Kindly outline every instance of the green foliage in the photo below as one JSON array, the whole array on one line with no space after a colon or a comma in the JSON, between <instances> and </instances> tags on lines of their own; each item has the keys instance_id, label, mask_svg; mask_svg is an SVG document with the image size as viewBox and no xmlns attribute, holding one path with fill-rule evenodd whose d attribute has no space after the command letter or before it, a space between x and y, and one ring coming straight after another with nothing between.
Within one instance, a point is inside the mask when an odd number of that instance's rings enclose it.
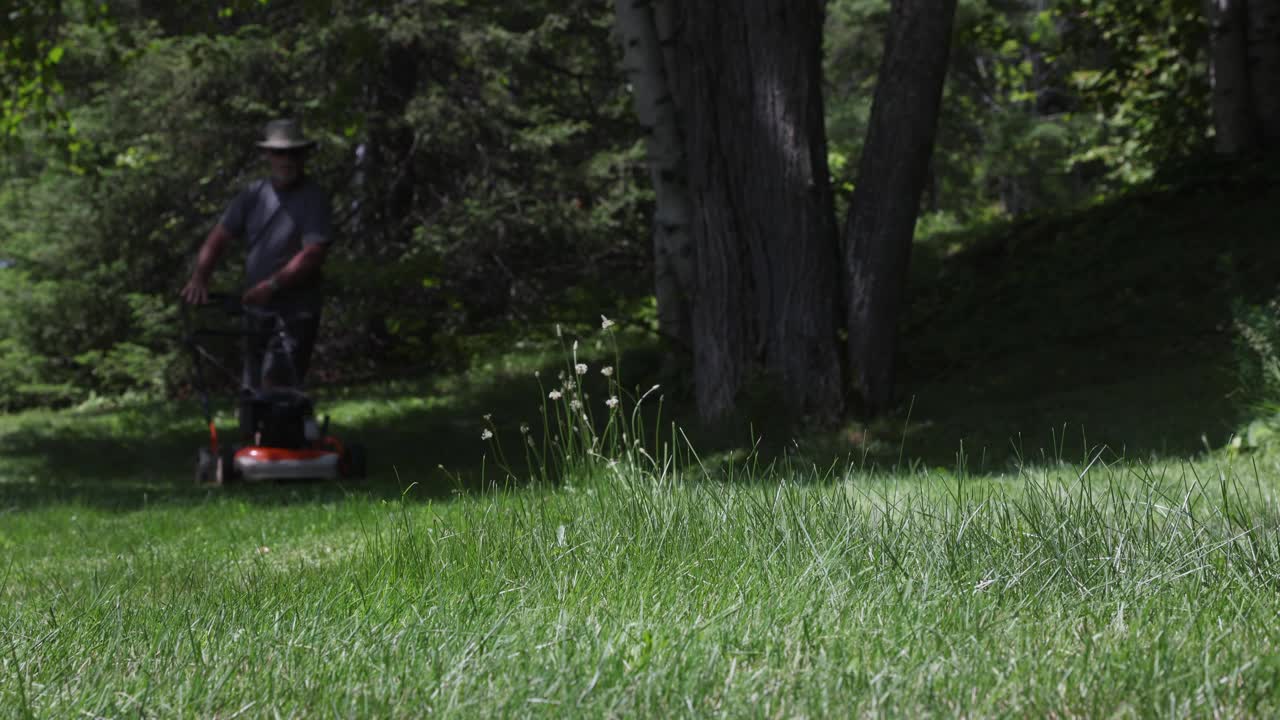
<instances>
[{"instance_id":1,"label":"green foliage","mask_svg":"<svg viewBox=\"0 0 1280 720\"><path fill-rule=\"evenodd\" d=\"M1241 381L1249 396L1280 405L1280 300L1273 300L1259 306L1238 303L1235 312L1234 328L1236 332Z\"/></svg>"},{"instance_id":2,"label":"green foliage","mask_svg":"<svg viewBox=\"0 0 1280 720\"><path fill-rule=\"evenodd\" d=\"M966 0L959 3L948 79L945 89L931 181L925 192L926 212L945 213L966 222L1071 205L1079 201L1080 184L1068 167L1069 158L1085 149L1081 117L1070 113L1071 100L1062 94L1057 59L1063 48L1057 15L1051 10L1037 10L1033 3ZM888 3L882 0L842 0L829 4L827 36L828 122L837 194L847 202L865 135L888 16Z\"/></svg>"},{"instance_id":3,"label":"green foliage","mask_svg":"<svg viewBox=\"0 0 1280 720\"><path fill-rule=\"evenodd\" d=\"M1239 389L1251 407L1254 418L1234 441L1234 447L1258 448L1275 443L1280 433L1280 299L1274 299L1256 306L1238 300L1235 305L1233 324Z\"/></svg>"},{"instance_id":4,"label":"green foliage","mask_svg":"<svg viewBox=\"0 0 1280 720\"><path fill-rule=\"evenodd\" d=\"M0 158L7 179L0 191L0 257L14 264L0 273L0 324L22 352L43 360L33 366L41 382L76 388L76 395L172 384L174 323L162 328L189 269L194 250L234 193L263 171L252 143L267 118L296 115L322 143L308 171L333 193L339 237L327 274L332 300L320 353L328 365L419 363L444 338L554 314L594 316L616 300L615 291L646 288L645 172L625 90L616 73L608 9L584 2L516 7L497 2L461 3L444 0L385 8L370 2L273 3L243 0L214 8L198 3L113 6L105 23L68 18L56 28L65 50L56 68L65 122L56 134L35 123L16 125L21 140ZM234 290L239 275L237 247L214 283ZM609 288L583 295L580 287ZM137 312L138 301L155 311Z\"/></svg>"},{"instance_id":5,"label":"green foliage","mask_svg":"<svg viewBox=\"0 0 1280 720\"><path fill-rule=\"evenodd\" d=\"M1208 31L1203 4L1197 0L1161 0L1139 3L1117 3L1100 0L1062 0L1062 12L1068 20L1068 39L1073 53L1064 59L1074 68L1069 81L1088 106L1096 110L1100 121L1088 149L1075 155L1074 162L1101 164L1114 186L1144 182L1177 163L1206 150L1212 126L1208 60Z\"/></svg>"},{"instance_id":6,"label":"green foliage","mask_svg":"<svg viewBox=\"0 0 1280 720\"><path fill-rule=\"evenodd\" d=\"M0 398L10 399L5 406L16 404L15 399L33 391L40 380L44 375L43 358L32 353L16 339L11 337L0 338Z\"/></svg>"},{"instance_id":7,"label":"green foliage","mask_svg":"<svg viewBox=\"0 0 1280 720\"><path fill-rule=\"evenodd\" d=\"M944 102L935 161L937 178L932 203L971 221L980 221L996 212L1007 217L1072 206L1080 201L1080 179L1072 175L1066 160L1081 149L1086 124L1075 111L1077 100L1063 92L1061 56L1064 51L1060 15L1040 2L962 2L958 8L951 67Z\"/></svg>"},{"instance_id":8,"label":"green foliage","mask_svg":"<svg viewBox=\"0 0 1280 720\"><path fill-rule=\"evenodd\" d=\"M0 157L0 266L0 335L8 340L0 405L23 405L38 397L14 388L54 388L63 400L130 389L173 389L179 375L170 309L199 243L234 193L263 172L252 143L265 119L296 115L322 143L308 171L333 192L340 235L326 271L331 294L318 364L353 376L464 358L471 347L463 336L556 319L593 318L650 293L648 234L650 195L641 139L618 68L609 7L584 0L565 3L434 0L388 5L367 0L177 2L163 3L8 2L10 26L0 49L4 130L12 136ZM1202 148L1209 126L1202 21L1190 0L1127 5L1081 0L961 0L922 234L1070 208L1175 167ZM826 71L830 166L840 203L851 197L881 57L888 0L833 0L827 4ZM219 289L236 289L239 273L234 256L215 279Z\"/></svg>"},{"instance_id":9,"label":"green foliage","mask_svg":"<svg viewBox=\"0 0 1280 720\"><path fill-rule=\"evenodd\" d=\"M1202 151L1211 125L1206 57L1207 32L1198 1L1164 0L1154 3L1114 3L1089 0L962 0L959 4L931 183L925 193L925 212L945 212L967 223L1069 209L1151 179ZM836 191L847 201L865 134L889 4L882 0L836 0L828 4L827 63L829 131Z\"/></svg>"}]
</instances>

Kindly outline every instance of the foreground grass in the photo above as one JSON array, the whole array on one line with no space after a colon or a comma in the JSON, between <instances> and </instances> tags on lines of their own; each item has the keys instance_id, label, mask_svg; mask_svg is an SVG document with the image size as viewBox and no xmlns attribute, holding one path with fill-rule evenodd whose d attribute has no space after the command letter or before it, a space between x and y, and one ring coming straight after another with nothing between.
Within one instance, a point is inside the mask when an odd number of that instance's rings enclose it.
<instances>
[{"instance_id":1,"label":"foreground grass","mask_svg":"<svg viewBox=\"0 0 1280 720\"><path fill-rule=\"evenodd\" d=\"M446 500L349 498L272 507L229 493L184 506L155 506L124 513L70 504L3 516L0 534L0 714L40 717L424 716L733 716L766 717L935 714L1127 716L1274 715L1280 706L1280 524L1276 469L1182 464L1151 466L1095 463L1085 468L1034 469L1000 477L821 475L781 467L678 480L653 472L607 467L561 488L512 490Z\"/></svg>"},{"instance_id":2,"label":"foreground grass","mask_svg":"<svg viewBox=\"0 0 1280 720\"><path fill-rule=\"evenodd\" d=\"M210 492L185 484L202 429L195 404L138 404L0 416L0 717L539 716L1275 716L1279 702L1280 462L1264 452L1247 462L1221 449L1241 420L1230 363L1230 300L1270 298L1273 211L1280 187L1271 182L1250 195L1169 194L1103 206L1084 217L1014 229L989 243L921 248L903 373L913 400L881 425L807 439L754 421L774 414L767 396L749 416L752 432L686 426L696 447L739 459L744 439L768 453L857 458L857 469L819 473L794 466L689 469L677 478L632 453L628 462L576 470L560 486L484 490L482 427L518 448L522 423L539 419L551 378L566 367L553 348L502 356L461 376L321 392L322 411L370 446L374 477L360 486L271 486ZM597 371L610 349L585 336L596 413L614 390ZM662 354L651 349L618 363L655 382ZM1147 462L1105 462L1087 450L1101 441ZM1002 474L956 475L958 446L971 467ZM1079 430L1081 455L1077 467L1061 463ZM1135 239L1161 237L1161 253ZM974 317L1000 332L974 332Z\"/></svg>"}]
</instances>

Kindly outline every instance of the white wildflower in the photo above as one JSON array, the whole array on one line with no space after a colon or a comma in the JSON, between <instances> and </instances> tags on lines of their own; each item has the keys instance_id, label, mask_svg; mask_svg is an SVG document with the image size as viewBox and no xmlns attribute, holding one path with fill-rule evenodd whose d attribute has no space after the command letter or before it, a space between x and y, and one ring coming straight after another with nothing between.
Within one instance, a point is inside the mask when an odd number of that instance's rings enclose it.
<instances>
[{"instance_id":1,"label":"white wildflower","mask_svg":"<svg viewBox=\"0 0 1280 720\"><path fill-rule=\"evenodd\" d=\"M611 366L607 366L601 369L601 374L606 377L612 377L614 373L614 368Z\"/></svg>"},{"instance_id":2,"label":"white wildflower","mask_svg":"<svg viewBox=\"0 0 1280 720\"><path fill-rule=\"evenodd\" d=\"M526 423L521 423L519 430L522 435L528 435L530 431L530 426Z\"/></svg>"},{"instance_id":3,"label":"white wildflower","mask_svg":"<svg viewBox=\"0 0 1280 720\"><path fill-rule=\"evenodd\" d=\"M616 396L612 396L606 401L606 405L611 409L615 408L619 405L619 400Z\"/></svg>"},{"instance_id":4,"label":"white wildflower","mask_svg":"<svg viewBox=\"0 0 1280 720\"><path fill-rule=\"evenodd\" d=\"M571 410L577 411L577 410L581 409L582 405L581 401L575 399L570 402L570 406Z\"/></svg>"},{"instance_id":5,"label":"white wildflower","mask_svg":"<svg viewBox=\"0 0 1280 720\"><path fill-rule=\"evenodd\" d=\"M601 315L602 322L601 326L602 330L608 330L615 326L616 323L605 316Z\"/></svg>"},{"instance_id":6,"label":"white wildflower","mask_svg":"<svg viewBox=\"0 0 1280 720\"><path fill-rule=\"evenodd\" d=\"M563 396L561 392L557 390L554 390L550 392L548 397L552 400L560 400Z\"/></svg>"},{"instance_id":7,"label":"white wildflower","mask_svg":"<svg viewBox=\"0 0 1280 720\"><path fill-rule=\"evenodd\" d=\"M491 421L492 419L492 414L486 414L482 416L485 421Z\"/></svg>"},{"instance_id":8,"label":"white wildflower","mask_svg":"<svg viewBox=\"0 0 1280 720\"><path fill-rule=\"evenodd\" d=\"M565 391L569 392L573 391L576 387L576 383L571 380L566 380L563 385Z\"/></svg>"},{"instance_id":9,"label":"white wildflower","mask_svg":"<svg viewBox=\"0 0 1280 720\"><path fill-rule=\"evenodd\" d=\"M492 439L493 435L492 431L485 429L481 435L482 440L488 441Z\"/></svg>"},{"instance_id":10,"label":"white wildflower","mask_svg":"<svg viewBox=\"0 0 1280 720\"><path fill-rule=\"evenodd\" d=\"M575 366L575 371L578 376L582 376L587 374L588 370L588 365L580 363Z\"/></svg>"}]
</instances>

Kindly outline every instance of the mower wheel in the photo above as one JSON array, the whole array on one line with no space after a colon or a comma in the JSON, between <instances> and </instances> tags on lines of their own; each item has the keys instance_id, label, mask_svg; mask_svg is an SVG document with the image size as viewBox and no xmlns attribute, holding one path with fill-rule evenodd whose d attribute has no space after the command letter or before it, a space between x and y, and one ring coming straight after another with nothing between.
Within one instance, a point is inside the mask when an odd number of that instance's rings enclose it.
<instances>
[{"instance_id":1,"label":"mower wheel","mask_svg":"<svg viewBox=\"0 0 1280 720\"><path fill-rule=\"evenodd\" d=\"M216 460L211 451L207 448L202 447L198 450L196 463L194 480L197 485L202 485L215 482L216 478Z\"/></svg>"},{"instance_id":2,"label":"mower wheel","mask_svg":"<svg viewBox=\"0 0 1280 720\"><path fill-rule=\"evenodd\" d=\"M219 454L216 465L216 477L215 482L220 485L224 485L232 483L239 479L239 474L235 467L234 463L235 449L228 446L219 447Z\"/></svg>"},{"instance_id":3,"label":"mower wheel","mask_svg":"<svg viewBox=\"0 0 1280 720\"><path fill-rule=\"evenodd\" d=\"M350 478L355 478L362 479L366 477L367 469L367 455L365 447L360 443L352 443L346 447L342 465L345 471L345 475Z\"/></svg>"}]
</instances>

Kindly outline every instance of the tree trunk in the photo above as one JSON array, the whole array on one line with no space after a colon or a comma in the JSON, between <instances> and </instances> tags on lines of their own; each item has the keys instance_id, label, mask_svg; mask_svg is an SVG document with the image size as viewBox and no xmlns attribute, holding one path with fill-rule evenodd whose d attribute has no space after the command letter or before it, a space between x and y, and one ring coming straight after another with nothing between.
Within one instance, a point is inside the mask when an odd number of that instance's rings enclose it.
<instances>
[{"instance_id":1,"label":"tree trunk","mask_svg":"<svg viewBox=\"0 0 1280 720\"><path fill-rule=\"evenodd\" d=\"M662 50L667 77L670 78L677 68L675 49L677 38L678 13L681 0L652 0L653 15L659 43ZM673 103L679 112L678 96L673 92Z\"/></svg>"},{"instance_id":2,"label":"tree trunk","mask_svg":"<svg viewBox=\"0 0 1280 720\"><path fill-rule=\"evenodd\" d=\"M1255 149L1259 141L1248 69L1248 61L1246 0L1206 0L1210 28L1211 74L1217 150L1225 154L1237 154Z\"/></svg>"},{"instance_id":3,"label":"tree trunk","mask_svg":"<svg viewBox=\"0 0 1280 720\"><path fill-rule=\"evenodd\" d=\"M691 214L685 170L684 149L651 0L616 0L616 26L623 53L623 69L632 87L635 111L646 136L650 171L656 199L653 233L656 296L659 322L663 334L688 348L692 346L691 300L694 249L689 231Z\"/></svg>"},{"instance_id":4,"label":"tree trunk","mask_svg":"<svg viewBox=\"0 0 1280 720\"><path fill-rule=\"evenodd\" d=\"M684 117L696 256L697 299L693 311L696 391L700 414L710 421L734 408L737 393L751 370L761 365L779 384L788 412L823 420L838 418L843 404L836 334L838 268L833 203L829 184L821 87L822 0L701 0L679 4L676 83L678 104Z\"/></svg>"},{"instance_id":5,"label":"tree trunk","mask_svg":"<svg viewBox=\"0 0 1280 720\"><path fill-rule=\"evenodd\" d=\"M1247 34L1249 79L1252 87L1252 97L1262 141L1267 149L1273 151L1280 148L1280 0L1247 0L1248 29Z\"/></svg>"},{"instance_id":6,"label":"tree trunk","mask_svg":"<svg viewBox=\"0 0 1280 720\"><path fill-rule=\"evenodd\" d=\"M847 289L848 350L854 388L861 396L866 414L874 415L886 410L892 400L898 320L903 299L914 231L936 133L957 0L893 0L885 47L868 132L846 229L845 253Z\"/></svg>"}]
</instances>

